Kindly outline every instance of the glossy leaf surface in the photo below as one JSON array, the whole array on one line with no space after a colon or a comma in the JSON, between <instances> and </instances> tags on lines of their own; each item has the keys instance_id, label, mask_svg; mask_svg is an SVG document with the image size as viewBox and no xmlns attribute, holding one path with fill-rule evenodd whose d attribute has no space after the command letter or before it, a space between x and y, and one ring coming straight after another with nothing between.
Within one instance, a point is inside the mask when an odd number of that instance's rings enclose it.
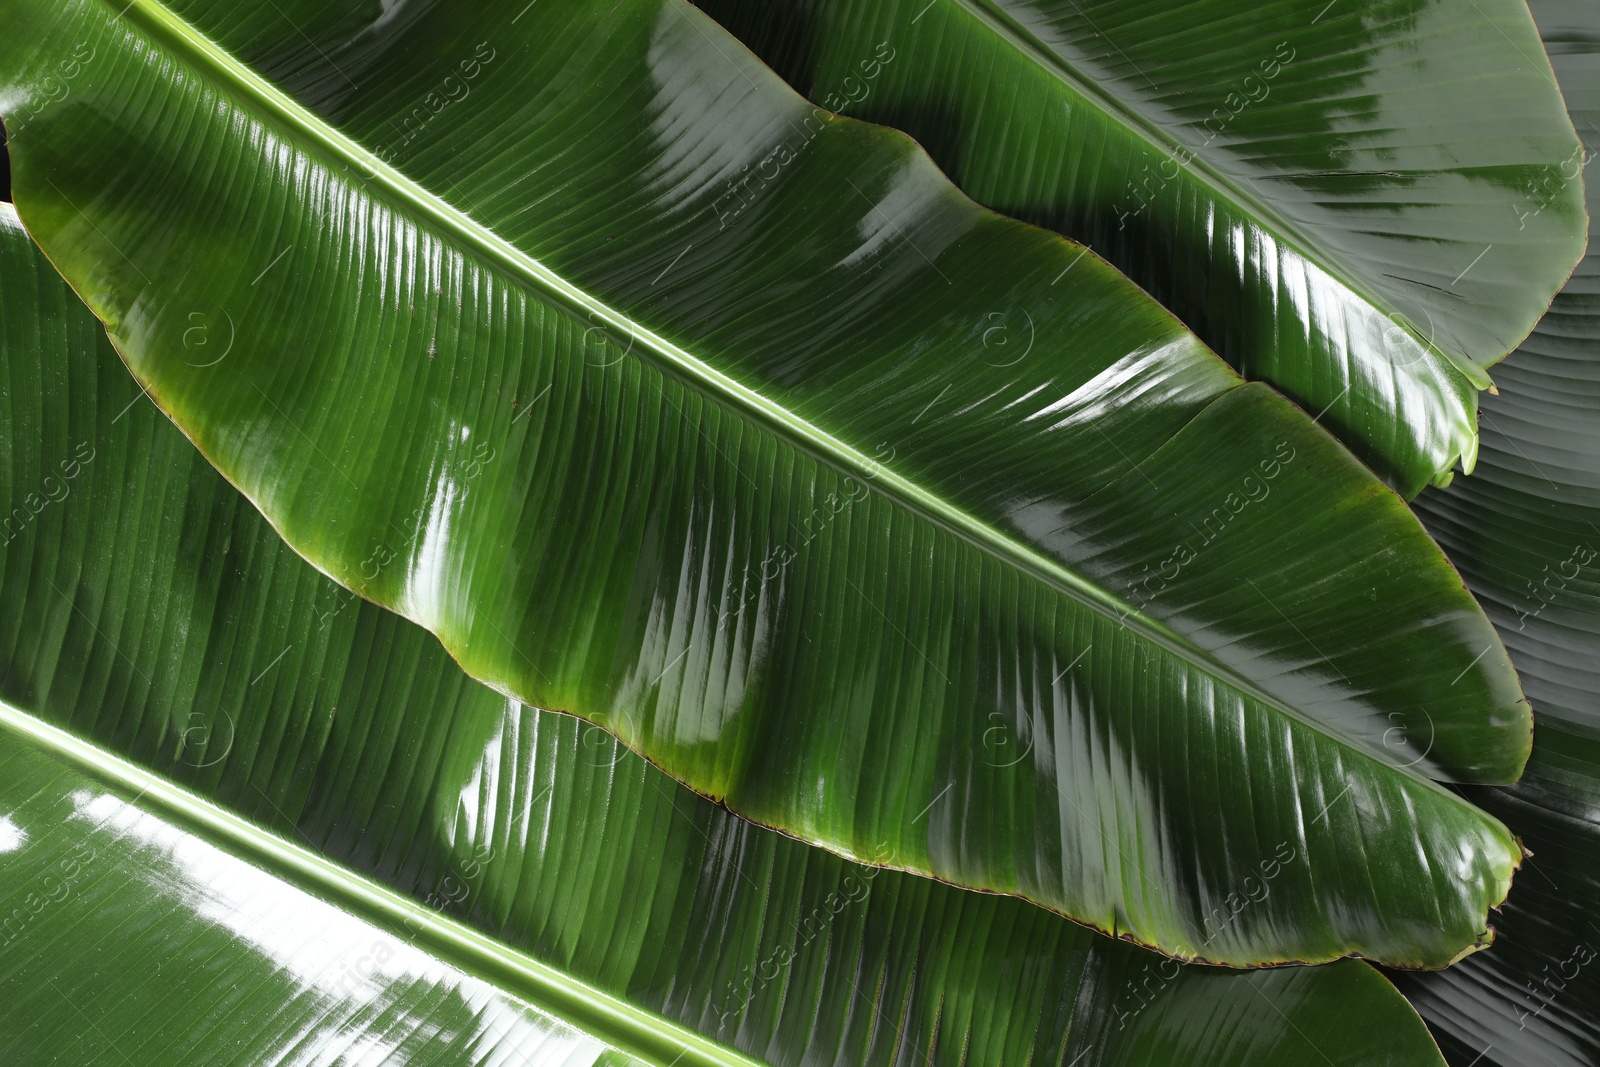
<instances>
[{"instance_id":1,"label":"glossy leaf surface","mask_svg":"<svg viewBox=\"0 0 1600 1067\"><path fill-rule=\"evenodd\" d=\"M1511 781L1526 760L1530 716L1495 632L1406 507L1300 411L1260 384L1246 385L1134 286L1078 246L974 207L903 136L811 110L694 9L674 0L409 9L381 19L365 5L111 4L9 0L17 32L0 43L19 212L162 407L300 552L348 587L427 626L474 676L528 703L583 715L732 810L850 856L1026 898L1174 955L1243 965L1359 954L1407 966L1440 966L1480 944L1520 854L1508 831L1428 780ZM808 137L760 204L733 225L716 213L723 179L798 134ZM1281 892L1220 930L1213 917L1283 849L1295 853ZM471 89L409 141L385 146L408 102L470 77Z\"/></svg>"},{"instance_id":2,"label":"glossy leaf surface","mask_svg":"<svg viewBox=\"0 0 1600 1067\"><path fill-rule=\"evenodd\" d=\"M1476 391L1489 381L1483 371L1524 338L1583 250L1581 152L1521 0L1276 0L1268 3L1081 0L703 0L701 5L816 103L912 133L962 188L987 206L1083 240L1160 300L1249 378L1268 381L1302 404L1408 496L1475 456Z\"/></svg>"},{"instance_id":3,"label":"glossy leaf surface","mask_svg":"<svg viewBox=\"0 0 1600 1067\"><path fill-rule=\"evenodd\" d=\"M105 765L138 789L137 774L88 750L96 742L266 828L241 837L244 845L274 834L355 869L541 965L771 1063L994 1065L1014 1063L1260 1065L1319 1055L1336 1064L1436 1067L1438 1056L1414 1012L1374 970L1358 962L1241 973L1179 964L1085 930L1017 899L970 893L914 876L858 865L747 823L676 783L592 725L514 704L467 680L426 632L344 591L299 559L137 390L96 324L11 222L0 233L0 435L7 508L39 484L48 503L0 547L0 696L78 738L77 759ZM46 941L27 941L5 958L33 976L54 965ZM402 942L434 929L427 915L401 915ZM81 912L71 922L99 943L116 934ZM1251 907L1277 888L1258 877L1245 891ZM324 877L323 896L350 900L347 883ZM259 1019L277 993L266 989L250 1004ZM27 880L9 878L0 855L0 895Z\"/></svg>"},{"instance_id":4,"label":"glossy leaf surface","mask_svg":"<svg viewBox=\"0 0 1600 1067\"><path fill-rule=\"evenodd\" d=\"M21 718L0 707L0 898L6 962L0 967L0 1036L8 1063L38 1067L55 1064L184 1064L321 1065L367 1063L482 1064L513 1062L539 1067L622 1067L643 1062L415 949L381 927L352 916L176 822L138 790L107 785L13 732ZM242 840L252 835L249 825L226 817L212 820ZM182 814L195 814L192 798Z\"/></svg>"},{"instance_id":5,"label":"glossy leaf surface","mask_svg":"<svg viewBox=\"0 0 1600 1067\"><path fill-rule=\"evenodd\" d=\"M1446 972L1403 980L1454 1063L1524 1067L1575 1067L1600 1063L1600 256L1590 253L1532 336L1500 371L1501 396L1485 399L1480 474L1446 492L1424 494L1418 508L1503 633L1539 716L1533 757L1523 781L1507 790L1470 790L1467 796L1510 823L1534 854L1496 925L1501 935L1492 951ZM1588 3L1539 0L1533 8L1577 125L1594 147L1600 143L1600 10ZM1591 191L1591 220L1600 205Z\"/></svg>"}]
</instances>

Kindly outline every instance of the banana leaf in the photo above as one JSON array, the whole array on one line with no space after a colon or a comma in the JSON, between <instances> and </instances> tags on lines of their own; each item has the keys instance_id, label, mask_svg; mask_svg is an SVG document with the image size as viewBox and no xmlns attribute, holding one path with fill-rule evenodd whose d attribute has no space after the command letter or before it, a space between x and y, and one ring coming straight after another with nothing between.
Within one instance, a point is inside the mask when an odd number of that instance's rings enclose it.
<instances>
[{"instance_id":1,"label":"banana leaf","mask_svg":"<svg viewBox=\"0 0 1600 1067\"><path fill-rule=\"evenodd\" d=\"M1416 506L1500 628L1539 715L1532 760L1523 780L1509 789L1469 789L1468 798L1511 823L1534 855L1495 925L1501 934L1492 952L1439 974L1400 979L1457 1067L1572 1067L1600 1063L1600 763L1600 382L1600 256L1589 254L1531 337L1501 370L1501 395L1486 400L1480 473L1445 493L1425 493ZM1600 148L1600 13L1592 4L1540 0L1532 6L1575 121L1592 145ZM1591 221L1600 200L1590 191Z\"/></svg>"},{"instance_id":2,"label":"banana leaf","mask_svg":"<svg viewBox=\"0 0 1600 1067\"><path fill-rule=\"evenodd\" d=\"M408 1062L513 1063L546 1044L586 1055L609 1045L658 1063L883 1064L1270 1064L1317 1055L1334 1064L1436 1067L1441 1061L1419 1018L1384 978L1363 962L1239 972L1181 964L1086 930L1014 898L978 894L839 858L733 817L578 719L522 706L468 680L426 632L340 588L297 557L141 393L95 322L0 207L0 505L41 508L0 544L0 938L11 936L0 957L0 1046L26 1063L143 1062L345 1062L414 1055Z\"/></svg>"},{"instance_id":3,"label":"banana leaf","mask_svg":"<svg viewBox=\"0 0 1600 1067\"><path fill-rule=\"evenodd\" d=\"M297 868L303 882L330 881L342 892L366 896L403 915L407 906L225 814L8 709L0 707L0 908L4 908L0 1024L8 1063L38 1067L48 1064L484 1064L509 1062L576 1067L669 1062L635 1057L502 988L441 961L276 872ZM627 1031L605 1016L636 1016L589 989L562 990L613 1031ZM684 1057L681 1061L734 1066L751 1062L725 1053ZM267 864L248 863L239 852L271 858Z\"/></svg>"},{"instance_id":4,"label":"banana leaf","mask_svg":"<svg viewBox=\"0 0 1600 1067\"><path fill-rule=\"evenodd\" d=\"M1514 781L1530 747L1530 714L1495 631L1404 503L1302 412L1260 383L1246 384L1139 289L1081 246L975 207L902 135L811 109L683 0L377 9L370 4L5 0L0 85L21 220L97 316L152 398L303 556L349 589L432 629L470 674L521 702L582 715L732 811L852 858L1024 898L1175 957L1246 966L1359 955L1407 967L1442 966L1488 943L1487 909L1504 898L1521 852L1508 830L1436 783ZM725 185L788 144L787 164L731 219ZM1250 909L1236 906L1272 871L1274 891Z\"/></svg>"},{"instance_id":5,"label":"banana leaf","mask_svg":"<svg viewBox=\"0 0 1600 1067\"><path fill-rule=\"evenodd\" d=\"M1474 464L1477 391L1490 383L1485 371L1526 336L1583 251L1581 151L1522 0L1280 0L1267 4L1109 0L699 0L702 7L822 107L901 128L919 140L951 178L980 203L1084 241L1160 300L1246 376L1270 382L1311 412L1407 496Z\"/></svg>"}]
</instances>

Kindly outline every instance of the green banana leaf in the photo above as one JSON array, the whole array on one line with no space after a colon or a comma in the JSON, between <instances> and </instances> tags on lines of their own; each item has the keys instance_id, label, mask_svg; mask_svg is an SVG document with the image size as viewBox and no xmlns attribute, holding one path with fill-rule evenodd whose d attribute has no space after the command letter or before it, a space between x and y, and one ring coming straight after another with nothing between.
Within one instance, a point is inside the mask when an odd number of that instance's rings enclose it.
<instances>
[{"instance_id":1,"label":"green banana leaf","mask_svg":"<svg viewBox=\"0 0 1600 1067\"><path fill-rule=\"evenodd\" d=\"M84 1061L101 1036L136 1062L179 1063L164 1039L283 1041L301 1054L339 1026L346 1041L391 1041L400 1023L425 1016L429 1032L483 1033L486 996L520 997L615 1045L668 1064L669 1021L766 1063L993 1065L1016 1063L1262 1065L1320 1056L1337 1065L1439 1065L1422 1022L1382 976L1360 961L1239 973L1178 963L1076 926L1014 898L978 894L841 859L746 822L686 789L591 725L519 705L469 681L426 632L346 592L299 559L140 393L90 316L2 208L0 228L0 505L40 508L0 544L0 834L0 927L21 907L16 941L0 954L0 979L28 992L0 1002L0 1048L40 1049L25 1065ZM405 966L406 983L353 1000L273 978L296 953L338 980L327 946L302 948L293 928L309 908L362 951L342 953L352 967L380 935L438 961ZM94 852L59 902L33 908L37 872L76 850ZM222 891L281 881L325 902L261 910ZM510 1038L453 1049L455 1062L516 1062ZM99 1029L41 1024L64 1017L43 979L66 990ZM474 976L452 991L418 975L449 967ZM736 1062L677 1034L689 1062ZM224 949L216 934L239 928L243 907L251 944ZM600 1008L552 996L590 987ZM186 1012L187 1028L161 1022L167 1010ZM256 984L229 993L243 968ZM83 819L110 804L118 819ZM187 946L177 966L163 944ZM1277 886L1256 880L1250 902Z\"/></svg>"},{"instance_id":2,"label":"green banana leaf","mask_svg":"<svg viewBox=\"0 0 1600 1067\"><path fill-rule=\"evenodd\" d=\"M1489 384L1485 371L1526 336L1583 251L1582 154L1522 0L1278 0L1268 4L1107 0L699 0L700 5L801 91L826 108L901 128L919 140L951 178L980 203L1085 242L1160 300L1247 377L1270 382L1311 412L1407 496L1474 463L1477 390Z\"/></svg>"},{"instance_id":3,"label":"green banana leaf","mask_svg":"<svg viewBox=\"0 0 1600 1067\"><path fill-rule=\"evenodd\" d=\"M0 75L19 214L156 401L298 551L345 586L428 627L473 676L526 703L582 715L734 812L850 857L1024 898L1176 957L1244 966L1360 955L1407 967L1442 966L1488 942L1487 909L1504 898L1521 853L1510 832L1433 781L1514 781L1530 747L1530 714L1495 631L1406 506L1302 412L1261 384L1245 384L1166 312L1084 248L973 206L900 134L814 112L683 0L378 9L368 4L5 0ZM737 220L717 211L725 182L796 136L793 158ZM1271 868L1276 891L1252 909L1232 905ZM441 85L433 121L400 133Z\"/></svg>"},{"instance_id":4,"label":"green banana leaf","mask_svg":"<svg viewBox=\"0 0 1600 1067\"><path fill-rule=\"evenodd\" d=\"M1539 716L1532 760L1522 782L1506 790L1468 790L1469 798L1511 823L1534 854L1496 925L1501 935L1492 951L1447 972L1405 980L1404 987L1424 1013L1456 1067L1571 1067L1600 1063L1600 686L1600 256L1590 253L1530 339L1502 368L1501 395L1485 401L1482 462L1478 475L1445 493L1426 493L1417 507L1503 633ZM1532 6L1574 118L1593 146L1600 147L1600 9L1589 3L1539 0ZM1591 183L1591 220L1600 205Z\"/></svg>"},{"instance_id":5,"label":"green banana leaf","mask_svg":"<svg viewBox=\"0 0 1600 1067\"><path fill-rule=\"evenodd\" d=\"M290 868L403 914L407 906L282 842L265 840L261 831L100 753L0 707L0 902L6 963L0 971L0 1027L7 1063L30 1067L52 1064L435 1064L620 1065L667 1061L638 1059L495 984L442 963L385 929L274 872ZM565 992L600 1020L637 1015L580 986ZM751 1062L720 1051L680 1061L735 1065ZM251 846L275 862L255 866L237 854Z\"/></svg>"}]
</instances>

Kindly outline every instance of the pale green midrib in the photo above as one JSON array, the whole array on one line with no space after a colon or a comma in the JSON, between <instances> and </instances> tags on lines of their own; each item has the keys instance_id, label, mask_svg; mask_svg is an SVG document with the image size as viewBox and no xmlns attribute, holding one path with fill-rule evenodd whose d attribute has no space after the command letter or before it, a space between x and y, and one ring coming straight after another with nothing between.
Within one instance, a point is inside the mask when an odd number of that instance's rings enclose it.
<instances>
[{"instance_id":1,"label":"pale green midrib","mask_svg":"<svg viewBox=\"0 0 1600 1067\"><path fill-rule=\"evenodd\" d=\"M1400 309L1367 289L1365 284L1315 253L1317 244L1275 207L1252 194L1207 160L1202 150L1167 132L1160 124L1131 107L1100 85L1096 80L1080 73L1072 64L990 0L952 0L1052 76L1097 105L1120 125L1170 157L1180 148L1193 154L1191 161L1184 169L1192 171L1220 199L1232 201L1246 217L1260 216L1277 228L1275 238L1393 321L1389 316L1400 315L1405 323L1404 330L1425 353L1442 355L1452 368L1478 389L1488 388L1486 373L1471 357L1423 339Z\"/></svg>"},{"instance_id":2,"label":"pale green midrib","mask_svg":"<svg viewBox=\"0 0 1600 1067\"><path fill-rule=\"evenodd\" d=\"M1277 698L1168 627L1033 549L953 506L727 376L570 283L527 254L409 179L315 115L155 0L133 0L124 13L142 15L161 36L231 80L280 121L318 143L341 163L363 168L400 199L449 232L520 273L594 322L596 315L652 350L667 369L715 399L722 400L830 463L862 474L869 485L912 510L971 544L1131 630L1192 667L1349 750L1446 796L1455 795L1415 768L1389 760L1367 746L1337 734L1326 725ZM334 580L343 582L315 560L310 560ZM773 74L777 86L792 92ZM101 0L114 7L119 0Z\"/></svg>"},{"instance_id":3,"label":"pale green midrib","mask_svg":"<svg viewBox=\"0 0 1600 1067\"><path fill-rule=\"evenodd\" d=\"M431 955L548 1015L651 1063L684 1067L763 1067L760 1063L670 1021L633 1006L337 864L310 849L287 840L150 771L21 710L0 701L0 727L81 772L136 797L136 802L168 817L218 848L363 920L390 930L421 930L416 937ZM511 989L496 975L510 972L520 981Z\"/></svg>"}]
</instances>

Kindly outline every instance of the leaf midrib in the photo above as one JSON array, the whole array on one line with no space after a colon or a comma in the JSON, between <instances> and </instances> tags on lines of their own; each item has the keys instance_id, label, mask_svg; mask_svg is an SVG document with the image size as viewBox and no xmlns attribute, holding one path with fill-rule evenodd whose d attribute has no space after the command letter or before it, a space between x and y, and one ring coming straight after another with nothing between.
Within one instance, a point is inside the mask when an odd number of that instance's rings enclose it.
<instances>
[{"instance_id":1,"label":"leaf midrib","mask_svg":"<svg viewBox=\"0 0 1600 1067\"><path fill-rule=\"evenodd\" d=\"M27 712L0 702L0 735L12 735L97 780L121 791L224 851L318 897L354 917L389 930L419 931L410 941L442 961L559 1020L647 1061L661 1061L663 1051L682 1067L762 1067L758 1063L691 1030L621 1000L344 867L309 848L294 843L148 770Z\"/></svg>"},{"instance_id":2,"label":"leaf midrib","mask_svg":"<svg viewBox=\"0 0 1600 1067\"><path fill-rule=\"evenodd\" d=\"M1273 206L1240 185L1210 162L1204 150L1166 132L1161 125L1106 90L1097 80L1086 75L991 0L951 0L1044 71L1094 103L1125 128L1171 158L1179 148L1192 153L1188 168L1221 199L1230 200L1248 217L1263 218L1275 228L1274 238L1320 269L1391 320L1399 314L1404 322L1402 328L1424 352L1440 354L1473 385L1486 373L1464 355L1422 338L1406 316L1388 300L1380 298L1336 262L1328 261L1315 252L1316 243L1308 239L1299 227Z\"/></svg>"},{"instance_id":3,"label":"leaf midrib","mask_svg":"<svg viewBox=\"0 0 1600 1067\"><path fill-rule=\"evenodd\" d=\"M287 127L321 146L338 162L370 175L393 195L458 239L527 278L578 314L623 331L652 351L664 368L717 401L724 402L826 462L864 476L865 484L969 543L1130 630L1194 668L1325 737L1358 756L1459 801L1455 795L1413 767L1390 762L1264 690L1175 631L1050 558L958 508L733 379L591 295L388 164L316 115L156 0L130 0L120 15L136 17L158 36L199 61L200 69L218 73ZM682 3L680 14L709 19L696 9ZM792 91L774 75L768 75L782 91ZM105 7L116 7L118 0L98 0ZM830 122L854 121L830 115Z\"/></svg>"}]
</instances>

